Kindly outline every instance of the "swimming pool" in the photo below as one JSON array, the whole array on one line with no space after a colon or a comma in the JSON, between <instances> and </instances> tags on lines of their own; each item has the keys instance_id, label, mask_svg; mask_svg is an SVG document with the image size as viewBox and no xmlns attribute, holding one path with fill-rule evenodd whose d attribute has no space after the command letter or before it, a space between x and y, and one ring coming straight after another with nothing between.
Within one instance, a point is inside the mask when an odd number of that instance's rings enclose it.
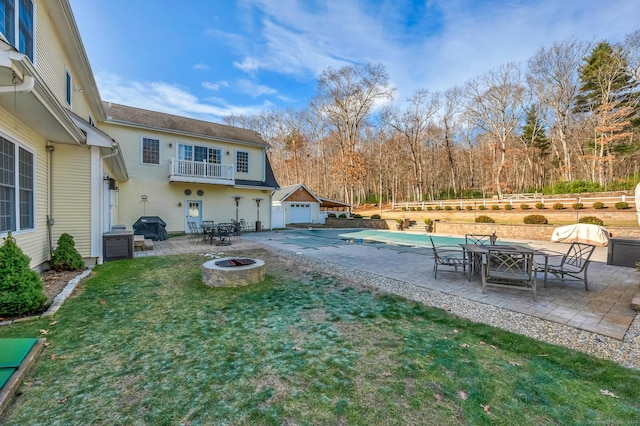
<instances>
[{"instance_id":1,"label":"swimming pool","mask_svg":"<svg viewBox=\"0 0 640 426\"><path fill-rule=\"evenodd\" d=\"M430 236L436 246L445 245L456 245L465 243L465 238L407 233L385 231L379 230L363 230L355 232L341 233L339 236L348 240L357 241L373 241L392 244L405 245L431 248L431 243Z\"/></svg>"}]
</instances>

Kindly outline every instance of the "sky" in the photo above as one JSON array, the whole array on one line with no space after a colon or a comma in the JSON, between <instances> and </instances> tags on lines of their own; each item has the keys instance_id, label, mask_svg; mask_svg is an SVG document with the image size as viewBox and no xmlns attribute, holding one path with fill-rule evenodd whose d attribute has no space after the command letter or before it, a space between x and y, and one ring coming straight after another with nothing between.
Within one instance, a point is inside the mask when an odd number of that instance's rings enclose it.
<instances>
[{"instance_id":1,"label":"sky","mask_svg":"<svg viewBox=\"0 0 640 426\"><path fill-rule=\"evenodd\" d=\"M573 39L594 42L605 40L618 43L628 34L640 28L640 1L636 0L377 0L184 0L180 2L161 0L69 0L103 100L168 113L216 122L229 115L251 115L272 109L304 109L316 93L318 78L326 68L338 69L344 66L372 63L383 64L397 93L396 102L402 103L417 90L444 91L509 62L526 63L536 52L557 42Z\"/></svg>"}]
</instances>

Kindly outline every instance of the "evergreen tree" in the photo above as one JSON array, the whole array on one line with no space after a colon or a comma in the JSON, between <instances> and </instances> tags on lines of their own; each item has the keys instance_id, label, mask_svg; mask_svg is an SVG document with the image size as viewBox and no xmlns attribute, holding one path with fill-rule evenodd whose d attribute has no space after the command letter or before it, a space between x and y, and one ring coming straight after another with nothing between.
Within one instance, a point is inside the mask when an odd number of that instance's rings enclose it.
<instances>
[{"instance_id":1,"label":"evergreen tree","mask_svg":"<svg viewBox=\"0 0 640 426\"><path fill-rule=\"evenodd\" d=\"M521 139L527 147L538 149L542 157L546 157L549 153L550 142L546 136L545 130L539 117L537 109L535 105L532 105L527 112L525 123L522 129Z\"/></svg>"}]
</instances>

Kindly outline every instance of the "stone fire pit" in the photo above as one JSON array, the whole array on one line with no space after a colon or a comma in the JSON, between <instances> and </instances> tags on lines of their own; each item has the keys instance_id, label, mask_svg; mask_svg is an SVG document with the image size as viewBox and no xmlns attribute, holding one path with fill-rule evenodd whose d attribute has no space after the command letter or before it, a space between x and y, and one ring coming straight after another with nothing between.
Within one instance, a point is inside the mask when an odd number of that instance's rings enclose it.
<instances>
[{"instance_id":1,"label":"stone fire pit","mask_svg":"<svg viewBox=\"0 0 640 426\"><path fill-rule=\"evenodd\" d=\"M258 283L263 281L265 277L265 262L259 259L237 258L226 257L228 258L215 259L205 262L202 266L202 280L205 285L213 287L236 287L245 286Z\"/></svg>"}]
</instances>

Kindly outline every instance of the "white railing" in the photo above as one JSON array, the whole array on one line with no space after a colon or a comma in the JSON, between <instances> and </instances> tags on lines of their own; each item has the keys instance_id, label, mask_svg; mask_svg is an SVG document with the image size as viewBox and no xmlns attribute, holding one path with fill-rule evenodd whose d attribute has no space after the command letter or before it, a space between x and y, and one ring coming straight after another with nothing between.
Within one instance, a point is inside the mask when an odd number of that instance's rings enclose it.
<instances>
[{"instance_id":1,"label":"white railing","mask_svg":"<svg viewBox=\"0 0 640 426\"><path fill-rule=\"evenodd\" d=\"M184 160L172 159L170 161L170 176L176 176L207 179L224 180L234 181L234 166L232 165L217 164Z\"/></svg>"}]
</instances>

